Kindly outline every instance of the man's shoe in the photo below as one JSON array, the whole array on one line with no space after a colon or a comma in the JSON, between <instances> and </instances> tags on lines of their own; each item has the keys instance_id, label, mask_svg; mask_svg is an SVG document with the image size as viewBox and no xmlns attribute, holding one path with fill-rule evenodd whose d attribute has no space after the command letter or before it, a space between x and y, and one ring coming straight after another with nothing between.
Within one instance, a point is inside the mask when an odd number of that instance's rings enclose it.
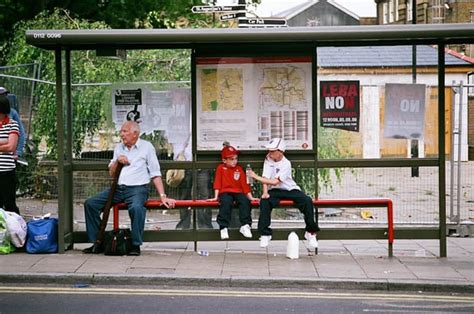
<instances>
[{"instance_id":1,"label":"man's shoe","mask_svg":"<svg viewBox=\"0 0 474 314\"><path fill-rule=\"evenodd\" d=\"M132 246L128 254L126 255L133 256L140 256L141 252L140 251L140 246L138 246L132 245Z\"/></svg>"},{"instance_id":2,"label":"man's shoe","mask_svg":"<svg viewBox=\"0 0 474 314\"><path fill-rule=\"evenodd\" d=\"M248 238L252 238L251 228L250 225L247 224L242 226L241 225L240 232L244 237Z\"/></svg>"},{"instance_id":3,"label":"man's shoe","mask_svg":"<svg viewBox=\"0 0 474 314\"><path fill-rule=\"evenodd\" d=\"M308 241L309 245L313 248L318 248L318 242L315 233L305 232L305 236L304 236L307 241Z\"/></svg>"},{"instance_id":4,"label":"man's shoe","mask_svg":"<svg viewBox=\"0 0 474 314\"><path fill-rule=\"evenodd\" d=\"M100 244L94 243L91 247L83 249L82 252L86 254L100 254L104 252L104 247Z\"/></svg>"},{"instance_id":5,"label":"man's shoe","mask_svg":"<svg viewBox=\"0 0 474 314\"><path fill-rule=\"evenodd\" d=\"M265 248L268 247L270 241L272 237L271 235L262 235L260 238L260 246L261 248Z\"/></svg>"},{"instance_id":6,"label":"man's shoe","mask_svg":"<svg viewBox=\"0 0 474 314\"><path fill-rule=\"evenodd\" d=\"M224 228L220 230L220 235L222 240L224 240L229 239L228 230L227 228Z\"/></svg>"}]
</instances>

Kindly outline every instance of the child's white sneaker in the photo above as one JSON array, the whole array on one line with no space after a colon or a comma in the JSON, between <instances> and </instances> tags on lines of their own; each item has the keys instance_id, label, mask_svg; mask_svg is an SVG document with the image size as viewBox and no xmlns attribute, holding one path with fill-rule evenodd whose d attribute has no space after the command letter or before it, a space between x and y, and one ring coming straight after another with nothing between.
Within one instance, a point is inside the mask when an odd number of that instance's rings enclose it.
<instances>
[{"instance_id":1,"label":"child's white sneaker","mask_svg":"<svg viewBox=\"0 0 474 314\"><path fill-rule=\"evenodd\" d=\"M313 248L318 248L318 242L315 233L305 232L305 236L304 236L307 241L308 241L309 245Z\"/></svg>"},{"instance_id":2,"label":"child's white sneaker","mask_svg":"<svg viewBox=\"0 0 474 314\"><path fill-rule=\"evenodd\" d=\"M222 240L229 239L228 229L226 228L224 228L220 230L220 235Z\"/></svg>"},{"instance_id":3,"label":"child's white sneaker","mask_svg":"<svg viewBox=\"0 0 474 314\"><path fill-rule=\"evenodd\" d=\"M262 235L260 238L260 246L261 248L265 248L268 247L270 241L272 237L271 235Z\"/></svg>"},{"instance_id":4,"label":"child's white sneaker","mask_svg":"<svg viewBox=\"0 0 474 314\"><path fill-rule=\"evenodd\" d=\"M244 237L248 238L252 238L251 228L250 225L247 224L240 227L240 232Z\"/></svg>"}]
</instances>

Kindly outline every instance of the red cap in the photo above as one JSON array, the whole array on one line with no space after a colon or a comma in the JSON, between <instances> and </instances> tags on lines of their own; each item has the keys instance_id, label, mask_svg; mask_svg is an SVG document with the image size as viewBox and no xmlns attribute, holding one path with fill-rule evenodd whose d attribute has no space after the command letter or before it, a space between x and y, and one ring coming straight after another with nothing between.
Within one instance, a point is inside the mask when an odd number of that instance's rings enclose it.
<instances>
[{"instance_id":1,"label":"red cap","mask_svg":"<svg viewBox=\"0 0 474 314\"><path fill-rule=\"evenodd\" d=\"M234 156L239 154L240 152L232 146L225 146L221 151L221 158L224 159Z\"/></svg>"}]
</instances>

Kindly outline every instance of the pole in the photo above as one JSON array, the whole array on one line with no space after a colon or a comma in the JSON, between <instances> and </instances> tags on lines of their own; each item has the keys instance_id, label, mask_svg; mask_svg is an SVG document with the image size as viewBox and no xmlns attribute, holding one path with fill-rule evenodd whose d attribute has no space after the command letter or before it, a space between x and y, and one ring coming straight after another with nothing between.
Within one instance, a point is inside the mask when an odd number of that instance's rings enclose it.
<instances>
[{"instance_id":1,"label":"pole","mask_svg":"<svg viewBox=\"0 0 474 314\"><path fill-rule=\"evenodd\" d=\"M416 45L412 45L412 83L416 85L417 79L417 49ZM412 139L410 144L410 152L411 158L418 158L419 156L419 140L415 139ZM412 24L416 24L417 23L416 18L416 0L412 0ZM412 167L411 170L411 176L414 177L419 177L419 168L417 167Z\"/></svg>"},{"instance_id":2,"label":"pole","mask_svg":"<svg viewBox=\"0 0 474 314\"><path fill-rule=\"evenodd\" d=\"M462 119L463 99L463 80L460 81L459 90L458 121L458 143L457 166L457 213L455 218L459 227L460 221L460 209L461 203L460 205L461 191L462 188L461 183L461 164L462 142Z\"/></svg>"}]
</instances>

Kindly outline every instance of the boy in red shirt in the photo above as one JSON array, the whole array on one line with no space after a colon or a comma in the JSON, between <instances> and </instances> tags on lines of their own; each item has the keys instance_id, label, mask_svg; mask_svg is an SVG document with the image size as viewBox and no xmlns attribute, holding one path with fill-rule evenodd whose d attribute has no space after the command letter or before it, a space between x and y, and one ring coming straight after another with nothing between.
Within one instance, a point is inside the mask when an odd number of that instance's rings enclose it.
<instances>
[{"instance_id":1,"label":"boy in red shirt","mask_svg":"<svg viewBox=\"0 0 474 314\"><path fill-rule=\"evenodd\" d=\"M231 218L231 213L234 201L239 209L239 217L241 225L240 232L245 238L252 238L251 229L252 218L251 217L251 204L250 202L253 198L249 184L246 181L246 174L242 167L238 163L238 155L240 152L233 147L229 145L223 148L221 152L222 163L217 167L214 182L215 197L209 200L219 200L219 212L217 218L217 222L220 227L221 240L229 239L228 229Z\"/></svg>"}]
</instances>

